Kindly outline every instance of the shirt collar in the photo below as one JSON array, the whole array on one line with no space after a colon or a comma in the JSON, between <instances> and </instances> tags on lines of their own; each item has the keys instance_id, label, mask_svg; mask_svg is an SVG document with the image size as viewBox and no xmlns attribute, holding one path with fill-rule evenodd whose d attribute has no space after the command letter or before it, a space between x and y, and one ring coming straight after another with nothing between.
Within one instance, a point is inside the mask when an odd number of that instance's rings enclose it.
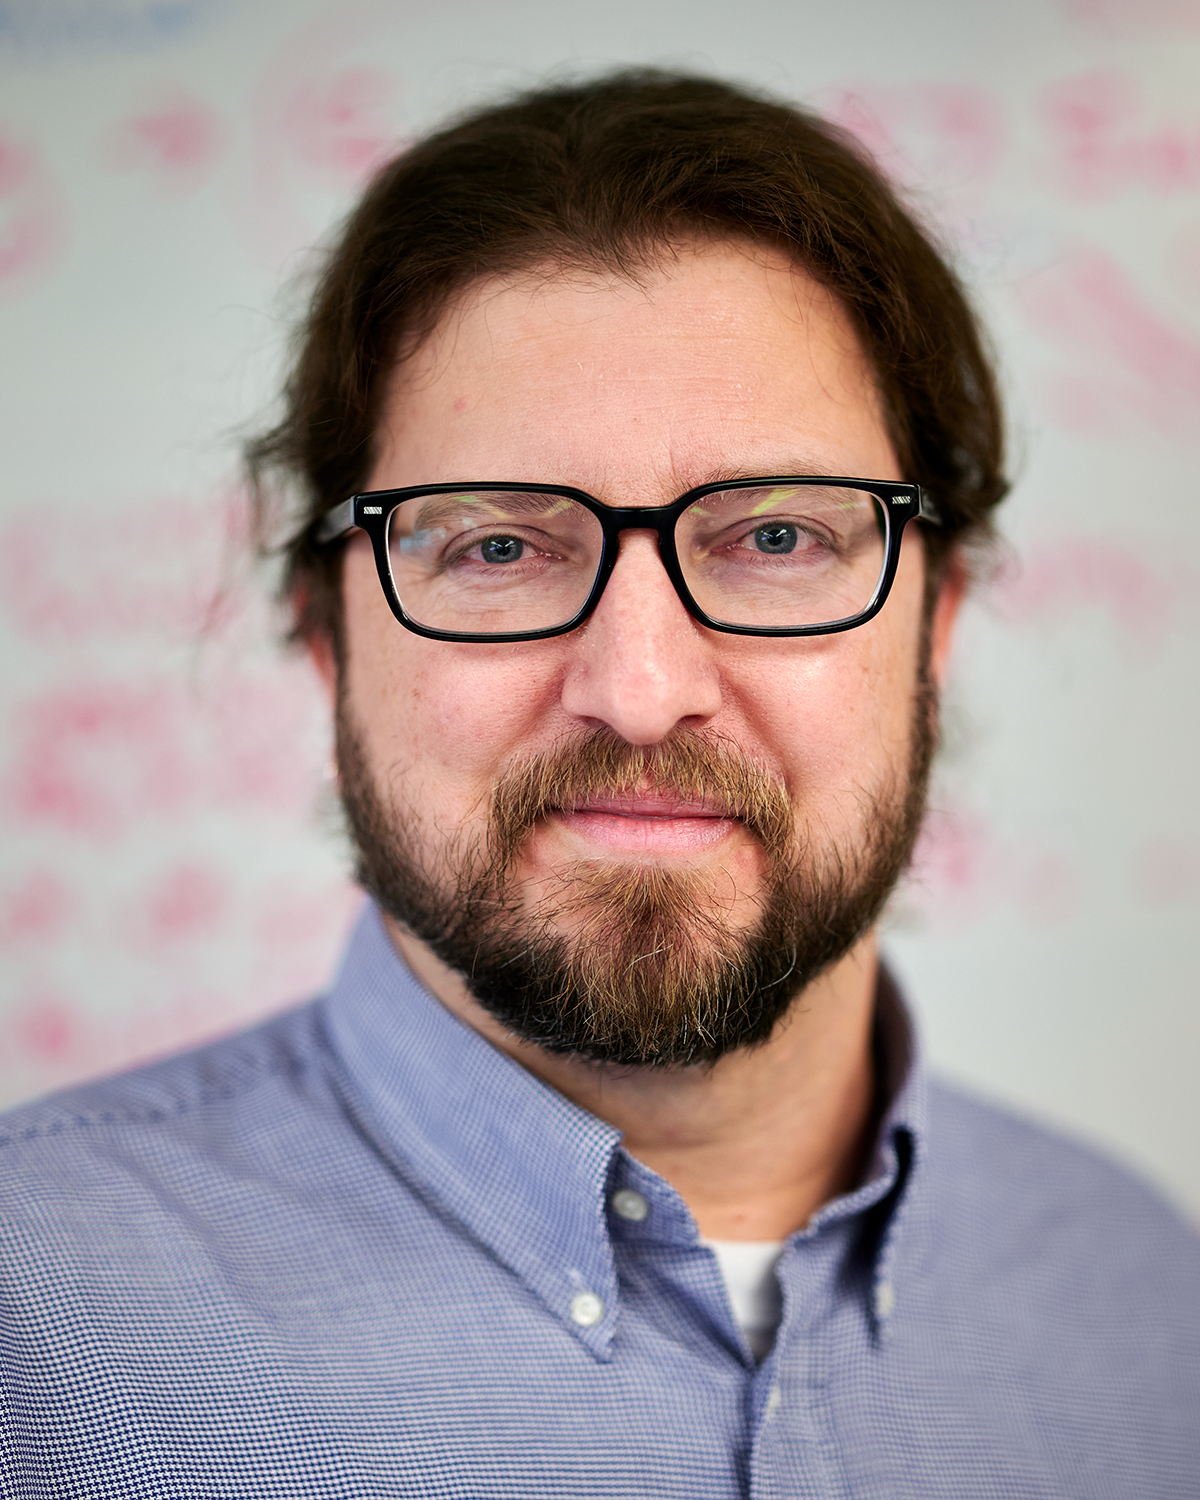
<instances>
[{"instance_id":1,"label":"shirt collar","mask_svg":"<svg viewBox=\"0 0 1200 1500\"><path fill-rule=\"evenodd\" d=\"M616 1276L606 1228L606 1185L621 1133L559 1095L452 1015L421 986L392 948L377 910L369 905L359 922L325 1010L331 1041L345 1066L367 1130L423 1194L431 1194L524 1281L597 1354L608 1350L617 1311Z\"/></svg>"},{"instance_id":2,"label":"shirt collar","mask_svg":"<svg viewBox=\"0 0 1200 1500\"><path fill-rule=\"evenodd\" d=\"M927 1155L928 1083L915 1028L899 989L888 970L881 964L876 989L873 1042L877 1097L883 1116L877 1135L871 1166L864 1186L841 1202L859 1198L867 1221L863 1237L869 1244L869 1314L876 1340L887 1339L896 1302L902 1232L913 1206L912 1179Z\"/></svg>"},{"instance_id":3,"label":"shirt collar","mask_svg":"<svg viewBox=\"0 0 1200 1500\"><path fill-rule=\"evenodd\" d=\"M671 1239L696 1240L695 1221L672 1188L620 1149L620 1133L547 1086L451 1014L421 986L392 948L376 907L367 905L324 1009L332 1047L346 1070L358 1122L423 1195L431 1195L496 1255L600 1358L607 1358L618 1309L617 1279L608 1224L608 1199L613 1185L633 1182L657 1199L656 1232L671 1224ZM872 1316L880 1328L890 1314L895 1211L925 1135L925 1082L912 1027L896 986L882 969L877 992L874 1046L882 1118L874 1155L863 1185L823 1206L802 1233L806 1237L850 1216L869 1213L881 1221L872 1288Z\"/></svg>"}]
</instances>

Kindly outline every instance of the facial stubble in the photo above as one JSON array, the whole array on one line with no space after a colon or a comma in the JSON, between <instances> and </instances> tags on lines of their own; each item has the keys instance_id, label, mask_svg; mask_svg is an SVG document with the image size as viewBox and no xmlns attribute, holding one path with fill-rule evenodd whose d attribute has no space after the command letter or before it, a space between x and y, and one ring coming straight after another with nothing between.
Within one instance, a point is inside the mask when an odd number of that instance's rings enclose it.
<instances>
[{"instance_id":1,"label":"facial stubble","mask_svg":"<svg viewBox=\"0 0 1200 1500\"><path fill-rule=\"evenodd\" d=\"M907 760L884 787L859 790L860 830L856 838L818 844L811 831L799 830L787 789L739 748L704 731L677 731L656 746L635 746L602 729L523 760L506 771L493 790L486 835L447 841L434 871L410 824L380 791L344 693L338 707L337 747L343 805L358 857L358 879L384 911L462 976L475 999L511 1032L548 1050L626 1066L696 1065L766 1040L804 986L846 954L872 925L909 860L919 831L936 737L936 695L925 649L921 652ZM552 889L531 906L514 869L539 822L590 797L628 793L650 787L704 802L714 811L738 819L762 850L764 872L753 921L736 928L729 918L730 892L719 876L628 860L579 861L558 871Z\"/></svg>"}]
</instances>

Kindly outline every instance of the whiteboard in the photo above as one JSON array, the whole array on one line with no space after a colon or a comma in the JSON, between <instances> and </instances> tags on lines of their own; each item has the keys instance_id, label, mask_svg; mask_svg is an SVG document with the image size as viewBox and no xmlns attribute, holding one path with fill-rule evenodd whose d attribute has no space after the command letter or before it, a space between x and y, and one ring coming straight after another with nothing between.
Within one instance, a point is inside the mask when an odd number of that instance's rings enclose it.
<instances>
[{"instance_id":1,"label":"whiteboard","mask_svg":"<svg viewBox=\"0 0 1200 1500\"><path fill-rule=\"evenodd\" d=\"M1200 625L1200 7L1198 0L823 1L610 0L602 7L545 3L329 4L273 0L0 0L0 652L0 1102L10 1102L244 1025L327 985L359 897L326 776L330 734L307 666L280 649L265 580L244 564L238 440L270 417L293 318L320 246L377 162L451 111L543 78L638 61L720 73L817 105L857 130L951 249L992 327L1011 407L1016 490L1005 508L1002 556L966 612L945 710L946 740L917 868L889 910L886 941L937 1067L989 1094L1086 1137L1148 1174L1193 1216L1200 1216L1200 998L1193 955L1200 895L1197 678Z\"/></svg>"}]
</instances>

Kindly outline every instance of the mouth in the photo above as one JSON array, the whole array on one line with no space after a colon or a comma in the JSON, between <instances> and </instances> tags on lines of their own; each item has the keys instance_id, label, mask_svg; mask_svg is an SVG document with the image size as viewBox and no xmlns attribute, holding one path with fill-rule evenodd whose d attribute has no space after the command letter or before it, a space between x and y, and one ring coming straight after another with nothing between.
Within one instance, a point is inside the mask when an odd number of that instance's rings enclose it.
<instances>
[{"instance_id":1,"label":"mouth","mask_svg":"<svg viewBox=\"0 0 1200 1500\"><path fill-rule=\"evenodd\" d=\"M588 796L556 810L549 817L580 840L614 850L669 852L691 852L713 847L741 827L741 821L713 804L664 792L652 791Z\"/></svg>"}]
</instances>

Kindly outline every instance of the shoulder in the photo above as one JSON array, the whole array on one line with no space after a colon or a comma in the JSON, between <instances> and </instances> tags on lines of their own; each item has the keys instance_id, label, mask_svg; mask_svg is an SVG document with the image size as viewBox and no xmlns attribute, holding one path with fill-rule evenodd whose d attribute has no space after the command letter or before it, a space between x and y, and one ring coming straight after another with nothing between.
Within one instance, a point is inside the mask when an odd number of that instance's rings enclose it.
<instances>
[{"instance_id":1,"label":"shoulder","mask_svg":"<svg viewBox=\"0 0 1200 1500\"><path fill-rule=\"evenodd\" d=\"M114 1175L145 1178L158 1163L164 1170L200 1155L216 1158L253 1155L282 1126L309 1113L326 1088L320 1006L316 1002L285 1013L247 1031L129 1071L37 1100L0 1116L0 1216L19 1215L22 1207L45 1208L54 1199L56 1188L71 1195Z\"/></svg>"},{"instance_id":2,"label":"shoulder","mask_svg":"<svg viewBox=\"0 0 1200 1500\"><path fill-rule=\"evenodd\" d=\"M1178 1336L1200 1354L1200 1234L1158 1192L1102 1152L1064 1134L940 1081L930 1087L929 1125L924 1172L931 1257L944 1268L953 1262L975 1299L991 1303L1018 1298L1031 1329L1043 1315L1042 1332L1062 1321L1115 1334L1119 1324L1146 1333L1153 1324L1168 1341Z\"/></svg>"},{"instance_id":3,"label":"shoulder","mask_svg":"<svg viewBox=\"0 0 1200 1500\"><path fill-rule=\"evenodd\" d=\"M1125 1215L1139 1221L1149 1218L1179 1228L1200 1252L1200 1239L1155 1190L1100 1149L1010 1108L978 1096L937 1078L929 1086L929 1159L944 1187L952 1185L959 1194L981 1195L994 1204L996 1212L1019 1218L1102 1205L1111 1223Z\"/></svg>"},{"instance_id":4,"label":"shoulder","mask_svg":"<svg viewBox=\"0 0 1200 1500\"><path fill-rule=\"evenodd\" d=\"M982 1431L1001 1431L1007 1457L1057 1474L1055 1493L1170 1495L1191 1493L1200 1429L1200 1235L1157 1193L1102 1152L940 1082L930 1088L928 1122L892 1245L895 1305L889 1336L905 1373L906 1411L912 1421L960 1423L966 1410Z\"/></svg>"}]
</instances>

